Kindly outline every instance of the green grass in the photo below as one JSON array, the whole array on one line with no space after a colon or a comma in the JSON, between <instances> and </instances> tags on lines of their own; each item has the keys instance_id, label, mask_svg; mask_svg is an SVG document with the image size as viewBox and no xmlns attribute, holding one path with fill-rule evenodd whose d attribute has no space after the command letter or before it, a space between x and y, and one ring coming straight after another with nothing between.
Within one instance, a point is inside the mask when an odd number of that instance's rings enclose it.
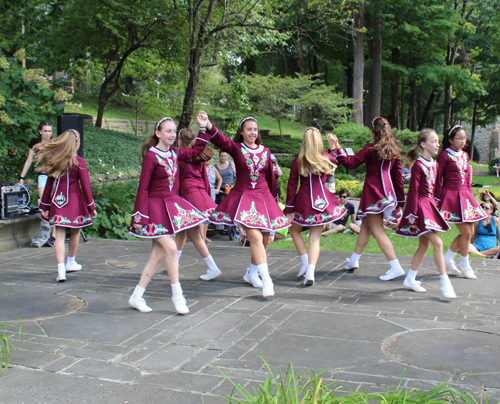
<instances>
[{"instance_id":1,"label":"green grass","mask_svg":"<svg viewBox=\"0 0 500 404\"><path fill-rule=\"evenodd\" d=\"M330 235L321 238L321 251L335 251L350 252L354 251L357 239L356 235L351 233L347 234L340 233ZM418 247L418 239L414 238L407 238L396 235L395 230L386 232L394 246L396 254L401 255L413 255ZM454 238L459 234L456 226L451 225L451 231L444 233L440 233L443 240L445 249L450 245ZM276 241L269 246L271 248L295 249L295 245L289 236L284 239ZM380 247L372 236L364 252L367 253L376 253L381 254ZM433 250L432 245L426 255L432 255ZM305 236L306 244L308 247L308 240ZM308 234L305 231L303 235Z\"/></svg>"},{"instance_id":2,"label":"green grass","mask_svg":"<svg viewBox=\"0 0 500 404\"><path fill-rule=\"evenodd\" d=\"M124 107L112 106L108 104L104 113L104 118L113 119L127 119L136 120L136 115L131 107ZM97 115L97 99L88 99L82 95L78 94L75 94L71 101L75 103L82 103L82 108L77 111L78 113L91 115L95 118ZM156 121L162 117L165 116L166 112L164 108L159 106L153 100L150 105L144 108L144 113L139 114L139 120L152 120Z\"/></svg>"},{"instance_id":3,"label":"green grass","mask_svg":"<svg viewBox=\"0 0 500 404\"><path fill-rule=\"evenodd\" d=\"M259 356L267 368L270 375L263 383L258 383L251 392L240 384L236 383L221 370L218 371L234 386L231 394L226 396L228 404L269 404L273 403L294 404L362 404L373 403L396 404L434 404L457 403L467 404L488 403L488 397L479 397L466 393L462 393L453 388L447 387L447 383L440 382L432 389L402 389L403 375L396 389L379 392L369 392L360 391L345 393L338 390L347 390L337 381L325 381L323 377L327 370L317 373L311 369L301 376L297 375L291 362L284 373L280 369L278 374L273 371L270 364L261 356Z\"/></svg>"}]
</instances>

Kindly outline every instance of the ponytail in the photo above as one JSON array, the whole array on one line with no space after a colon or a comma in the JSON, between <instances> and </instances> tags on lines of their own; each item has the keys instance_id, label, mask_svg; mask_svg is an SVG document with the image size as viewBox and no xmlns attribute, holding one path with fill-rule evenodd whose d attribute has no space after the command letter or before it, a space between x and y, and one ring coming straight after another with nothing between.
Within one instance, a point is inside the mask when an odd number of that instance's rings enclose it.
<instances>
[{"instance_id":1,"label":"ponytail","mask_svg":"<svg viewBox=\"0 0 500 404\"><path fill-rule=\"evenodd\" d=\"M411 168L419 156L420 149L420 145L419 141L416 145L412 146L406 154L405 157L405 162L404 166L408 168Z\"/></svg>"},{"instance_id":2,"label":"ponytail","mask_svg":"<svg viewBox=\"0 0 500 404\"><path fill-rule=\"evenodd\" d=\"M372 122L372 132L374 136L374 145L372 148L372 152L376 155L379 160L393 160L400 157L400 152L395 138L388 120L382 117L376 117Z\"/></svg>"},{"instance_id":3,"label":"ponytail","mask_svg":"<svg viewBox=\"0 0 500 404\"><path fill-rule=\"evenodd\" d=\"M421 148L420 144L423 142L425 143L430 135L437 132L432 129L423 129L419 134L417 138L417 143L409 149L405 156L405 166L409 168L412 167L415 162L419 156L419 153Z\"/></svg>"}]
</instances>

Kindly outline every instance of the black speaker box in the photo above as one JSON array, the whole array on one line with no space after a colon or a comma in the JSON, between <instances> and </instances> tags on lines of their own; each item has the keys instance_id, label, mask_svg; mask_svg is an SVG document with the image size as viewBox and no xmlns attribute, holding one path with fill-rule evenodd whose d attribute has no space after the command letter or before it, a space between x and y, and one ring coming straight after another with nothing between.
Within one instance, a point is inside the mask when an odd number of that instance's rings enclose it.
<instances>
[{"instance_id":1,"label":"black speaker box","mask_svg":"<svg viewBox=\"0 0 500 404\"><path fill-rule=\"evenodd\" d=\"M78 131L80 135L80 147L77 153L80 157L84 158L84 120L82 115L78 114L63 114L65 115L58 116L57 135L59 135L68 130L71 129Z\"/></svg>"}]
</instances>

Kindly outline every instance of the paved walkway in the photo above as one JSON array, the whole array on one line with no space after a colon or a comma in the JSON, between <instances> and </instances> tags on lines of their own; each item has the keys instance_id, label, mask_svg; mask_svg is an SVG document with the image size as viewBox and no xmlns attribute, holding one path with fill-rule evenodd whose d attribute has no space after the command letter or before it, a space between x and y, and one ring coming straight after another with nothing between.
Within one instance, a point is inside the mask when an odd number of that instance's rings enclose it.
<instances>
[{"instance_id":1,"label":"paved walkway","mask_svg":"<svg viewBox=\"0 0 500 404\"><path fill-rule=\"evenodd\" d=\"M439 281L431 258L426 258L421 273L427 293L418 294L404 288L401 281L381 282L376 277L389 269L383 255L365 254L361 260L362 267L353 274L341 270L347 253L322 252L317 269L317 283L312 288L301 285L295 277L299 264L295 251L270 249L269 256L271 273L275 281L276 299L266 299L241 279L249 260L249 250L222 236L215 236L209 248L224 273L217 281L203 282L197 278L207 269L192 245L187 246L181 260L182 283L191 311L187 316L174 315L169 284L163 267L146 292L147 301L154 311L145 315L129 307L127 300L136 284L150 249L150 243L137 241L91 240L80 245L78 260L85 268L79 273L69 274L66 283L56 283L55 257L53 249L23 249L0 254L0 309L24 318L22 341L13 339L12 366L0 378L0 402L5 403L223 403L233 388L222 372L251 389L255 382L262 382L268 374L259 356L264 356L274 369L284 369L291 361L299 375L311 368L317 371L328 369L325 379L342 381L342 390L385 391L387 387L395 388L403 376L402 387L430 388L443 379L459 390L479 394L483 382L491 403L500 400L500 270L497 260L474 260L479 280L451 277L459 298L449 302L440 298ZM408 269L410 257L402 256L403 265ZM0 312L0 321L9 318Z\"/></svg>"}]
</instances>

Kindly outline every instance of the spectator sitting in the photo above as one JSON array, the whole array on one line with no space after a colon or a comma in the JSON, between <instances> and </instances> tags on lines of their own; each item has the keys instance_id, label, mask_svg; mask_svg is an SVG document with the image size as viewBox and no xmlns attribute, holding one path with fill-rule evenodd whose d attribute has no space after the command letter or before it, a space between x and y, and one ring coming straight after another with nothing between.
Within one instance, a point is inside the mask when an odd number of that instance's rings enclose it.
<instances>
[{"instance_id":1,"label":"spectator sitting","mask_svg":"<svg viewBox=\"0 0 500 404\"><path fill-rule=\"evenodd\" d=\"M326 231L321 235L325 237L330 234L335 234L346 230L346 225L350 216L351 222L348 227L351 231L355 232L356 228L351 226L356 226L354 212L355 214L355 208L353 204L349 202L350 194L349 190L345 189L341 189L339 192L339 198L341 203L346 207L347 211L344 216L340 219L331 223L326 224L325 227ZM359 227L357 228L358 232L359 232Z\"/></svg>"},{"instance_id":2,"label":"spectator sitting","mask_svg":"<svg viewBox=\"0 0 500 404\"><path fill-rule=\"evenodd\" d=\"M411 178L411 169L413 165L412 163L405 161L402 171L403 179L405 182L409 182ZM397 226L396 227L397 229Z\"/></svg>"}]
</instances>

